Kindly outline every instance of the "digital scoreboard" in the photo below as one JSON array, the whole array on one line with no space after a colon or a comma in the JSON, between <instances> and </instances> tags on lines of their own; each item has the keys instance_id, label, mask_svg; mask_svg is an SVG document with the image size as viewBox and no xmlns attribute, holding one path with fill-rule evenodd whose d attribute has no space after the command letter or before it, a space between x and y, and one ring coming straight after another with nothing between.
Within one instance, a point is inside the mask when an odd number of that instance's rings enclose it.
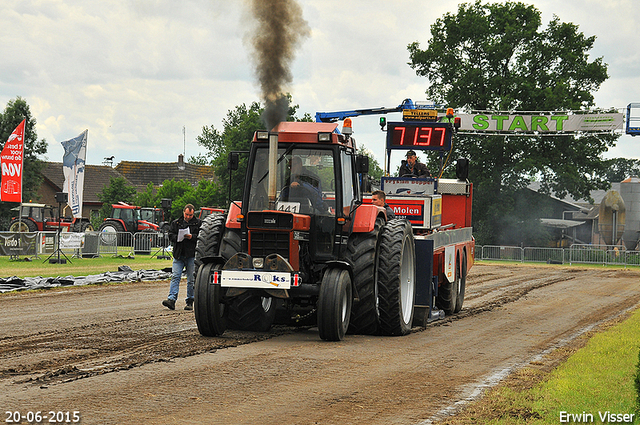
<instances>
[{"instance_id":1,"label":"digital scoreboard","mask_svg":"<svg viewBox=\"0 0 640 425\"><path fill-rule=\"evenodd\" d=\"M387 149L401 149L438 150L447 151L451 149L451 125L447 123L423 122L389 122L387 129Z\"/></svg>"}]
</instances>

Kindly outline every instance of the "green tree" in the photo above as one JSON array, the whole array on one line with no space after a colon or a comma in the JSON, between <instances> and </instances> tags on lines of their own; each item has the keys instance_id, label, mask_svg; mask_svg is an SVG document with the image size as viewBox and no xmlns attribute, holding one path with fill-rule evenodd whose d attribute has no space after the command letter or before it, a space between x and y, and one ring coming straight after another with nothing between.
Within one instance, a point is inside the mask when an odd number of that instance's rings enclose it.
<instances>
[{"instance_id":1,"label":"green tree","mask_svg":"<svg viewBox=\"0 0 640 425\"><path fill-rule=\"evenodd\" d=\"M140 192L137 192L135 199L134 204L141 207L155 207L159 205L158 198L155 192L154 186L152 182L149 182L146 187L144 191Z\"/></svg>"},{"instance_id":2,"label":"green tree","mask_svg":"<svg viewBox=\"0 0 640 425\"><path fill-rule=\"evenodd\" d=\"M557 16L542 30L540 12L533 6L517 2L485 4L477 1L459 5L457 14L447 13L433 24L427 48L422 50L418 42L409 44L410 65L418 75L427 77L430 84L426 92L431 100L457 109L510 111L571 110L586 110L594 106L593 94L607 78L607 66L600 57L590 62L588 53L596 37L586 37L573 23L562 23ZM519 225L508 217L515 210L514 193L524 187L535 177L543 181L542 190L562 197L568 193L575 197L588 199L591 190L608 188L608 183L604 177L607 165L601 155L616 142L618 135L556 136L552 137L477 136L460 134L455 144L452 158L466 156L471 160L470 179L474 184L474 232L480 244L499 243Z\"/></svg>"},{"instance_id":3,"label":"green tree","mask_svg":"<svg viewBox=\"0 0 640 425\"><path fill-rule=\"evenodd\" d=\"M374 156L372 152L363 145L358 148L358 154L364 155L369 158L369 171L368 175L375 180L379 181L384 174L384 170L380 166L379 162L377 160Z\"/></svg>"},{"instance_id":4,"label":"green tree","mask_svg":"<svg viewBox=\"0 0 640 425\"><path fill-rule=\"evenodd\" d=\"M25 100L18 96L17 98L9 101L2 114L0 114L0 151L10 135L21 122L26 119L23 168L23 191L22 198L24 202L34 202L38 200L37 192L42 182L41 170L44 164L40 157L46 154L47 150L47 144L45 139L38 140L36 129L36 120L31 114L29 106ZM0 218L2 221L2 228L6 228L12 214L10 210L19 204L13 203L3 202L0 206Z\"/></svg>"},{"instance_id":5,"label":"green tree","mask_svg":"<svg viewBox=\"0 0 640 425\"><path fill-rule=\"evenodd\" d=\"M112 204L116 204L119 202L123 202L133 204L137 193L135 187L131 186L124 177L112 177L108 186L105 185L101 193L96 194L98 198L103 204L96 219L92 219L92 224L97 230L104 219L111 216L112 208Z\"/></svg>"},{"instance_id":6,"label":"green tree","mask_svg":"<svg viewBox=\"0 0 640 425\"><path fill-rule=\"evenodd\" d=\"M629 177L636 176L640 177L640 160L621 158L615 158L607 161L606 172L604 178L610 182L620 182Z\"/></svg>"},{"instance_id":7,"label":"green tree","mask_svg":"<svg viewBox=\"0 0 640 425\"><path fill-rule=\"evenodd\" d=\"M235 109L229 110L222 124L223 128L221 132L212 125L203 127L202 134L197 137L197 144L207 149L206 153L190 158L190 163L210 164L214 167L218 186L210 206L227 207L229 176L227 165L229 153L233 151L248 151L255 131L266 128L261 118L264 110L259 102L254 102L248 107L244 104L236 106ZM231 173L231 200L241 199L248 158L248 154L241 154L239 158L239 168ZM287 121L312 121L311 116L306 112L301 119L296 117L299 105L291 105L291 96L288 94L289 107Z\"/></svg>"}]
</instances>

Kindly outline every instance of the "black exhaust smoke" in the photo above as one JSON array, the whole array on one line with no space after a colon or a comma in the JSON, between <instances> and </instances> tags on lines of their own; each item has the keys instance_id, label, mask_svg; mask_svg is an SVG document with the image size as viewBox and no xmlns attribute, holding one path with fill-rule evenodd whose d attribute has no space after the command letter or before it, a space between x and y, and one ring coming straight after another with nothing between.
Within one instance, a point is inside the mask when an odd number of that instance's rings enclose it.
<instances>
[{"instance_id":1,"label":"black exhaust smoke","mask_svg":"<svg viewBox=\"0 0 640 425\"><path fill-rule=\"evenodd\" d=\"M310 34L310 29L307 22L303 19L301 6L294 0L248 0L252 14L256 21L256 27L250 37L258 80L261 88L265 109L262 119L269 131L280 122L286 120L289 102L285 93L285 87L292 82L293 78L290 68L295 55L295 51L302 39Z\"/></svg>"}]
</instances>

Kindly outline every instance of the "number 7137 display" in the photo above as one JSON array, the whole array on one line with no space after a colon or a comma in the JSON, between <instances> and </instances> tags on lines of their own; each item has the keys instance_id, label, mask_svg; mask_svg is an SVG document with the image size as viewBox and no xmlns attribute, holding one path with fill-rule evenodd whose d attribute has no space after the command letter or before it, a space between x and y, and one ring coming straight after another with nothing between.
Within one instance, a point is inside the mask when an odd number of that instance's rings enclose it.
<instances>
[{"instance_id":1,"label":"number 7137 display","mask_svg":"<svg viewBox=\"0 0 640 425\"><path fill-rule=\"evenodd\" d=\"M389 122L387 129L387 149L409 149L432 150L443 150L447 151L451 149L451 125L447 123L429 123Z\"/></svg>"}]
</instances>

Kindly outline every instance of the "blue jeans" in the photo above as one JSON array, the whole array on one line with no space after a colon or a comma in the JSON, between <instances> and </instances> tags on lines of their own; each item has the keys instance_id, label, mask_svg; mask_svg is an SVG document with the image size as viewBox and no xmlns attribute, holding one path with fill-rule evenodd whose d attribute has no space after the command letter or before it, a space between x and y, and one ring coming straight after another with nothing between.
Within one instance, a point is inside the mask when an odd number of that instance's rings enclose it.
<instances>
[{"instance_id":1,"label":"blue jeans","mask_svg":"<svg viewBox=\"0 0 640 425\"><path fill-rule=\"evenodd\" d=\"M195 270L194 257L188 258L174 258L172 266L172 276L168 298L174 301L178 299L179 286L183 271L186 267L187 283L187 301L193 301L194 297L194 286Z\"/></svg>"}]
</instances>

